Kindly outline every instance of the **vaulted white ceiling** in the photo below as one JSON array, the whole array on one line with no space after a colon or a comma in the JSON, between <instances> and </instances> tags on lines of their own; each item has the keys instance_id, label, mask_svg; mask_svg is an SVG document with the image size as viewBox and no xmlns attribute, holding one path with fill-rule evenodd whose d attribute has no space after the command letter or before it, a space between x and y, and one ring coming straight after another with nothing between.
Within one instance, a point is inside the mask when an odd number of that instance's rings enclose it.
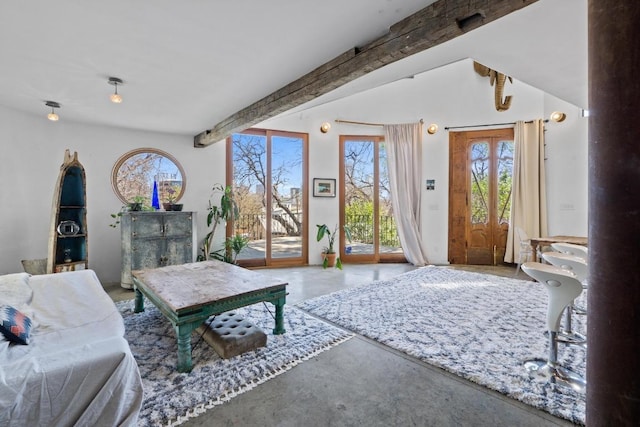
<instances>
[{"instance_id":1,"label":"vaulted white ceiling","mask_svg":"<svg viewBox=\"0 0 640 427\"><path fill-rule=\"evenodd\" d=\"M322 1L264 0L221 1L217 0L111 0L102 2L72 0L0 2L0 105L45 117L48 109L43 103L48 100L60 102L60 119L153 131L195 135L346 51L385 34L390 25L434 2L430 0L326 0ZM541 0L532 5L451 41L371 73L296 109L301 110L466 58L472 58L578 106L587 108L587 9L585 0ZM106 83L110 76L121 78L126 84L118 89L125 101L119 106L108 101L114 87Z\"/></svg>"}]
</instances>

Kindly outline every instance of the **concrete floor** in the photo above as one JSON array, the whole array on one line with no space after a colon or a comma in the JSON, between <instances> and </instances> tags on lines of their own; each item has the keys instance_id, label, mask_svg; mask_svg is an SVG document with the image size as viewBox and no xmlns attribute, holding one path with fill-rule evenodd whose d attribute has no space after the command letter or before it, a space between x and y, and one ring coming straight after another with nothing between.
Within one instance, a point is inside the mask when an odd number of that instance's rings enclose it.
<instances>
[{"instance_id":1,"label":"concrete floor","mask_svg":"<svg viewBox=\"0 0 640 427\"><path fill-rule=\"evenodd\" d=\"M422 362L361 336L357 336L319 355L194 419L189 420L183 426L438 426L568 426L572 424ZM343 271L315 266L259 270L263 273L287 280L289 295L286 303L292 304L320 295L394 276L413 269L410 264L370 264L366 265L346 265ZM459 268L513 277L514 269L509 267L454 266ZM117 283L105 286L114 300L133 298L133 292L119 288ZM520 272L518 278L528 278Z\"/></svg>"}]
</instances>

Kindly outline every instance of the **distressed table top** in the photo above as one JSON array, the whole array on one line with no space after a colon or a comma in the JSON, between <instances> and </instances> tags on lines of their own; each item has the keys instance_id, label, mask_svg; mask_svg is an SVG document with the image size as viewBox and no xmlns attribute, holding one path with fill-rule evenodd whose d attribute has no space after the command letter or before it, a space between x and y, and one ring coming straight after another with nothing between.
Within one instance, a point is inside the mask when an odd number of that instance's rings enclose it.
<instances>
[{"instance_id":1,"label":"distressed table top","mask_svg":"<svg viewBox=\"0 0 640 427\"><path fill-rule=\"evenodd\" d=\"M281 289L288 285L285 281L231 264L215 260L205 261L179 265L175 265L152 269L132 271L132 275L147 288L164 301L173 311L177 312L188 309L259 291L267 291L273 289Z\"/></svg>"},{"instance_id":2,"label":"distressed table top","mask_svg":"<svg viewBox=\"0 0 640 427\"><path fill-rule=\"evenodd\" d=\"M587 246L588 242L587 237L577 236L562 236L558 236L540 237L534 237L530 238L531 244L550 243L554 243L559 242L575 244Z\"/></svg>"}]
</instances>

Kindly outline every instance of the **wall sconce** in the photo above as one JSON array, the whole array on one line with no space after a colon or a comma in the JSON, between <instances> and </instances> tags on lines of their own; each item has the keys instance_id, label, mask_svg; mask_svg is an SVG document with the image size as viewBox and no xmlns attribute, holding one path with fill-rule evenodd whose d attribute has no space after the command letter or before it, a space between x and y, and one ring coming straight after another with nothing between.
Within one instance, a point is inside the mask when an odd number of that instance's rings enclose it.
<instances>
[{"instance_id":1,"label":"wall sconce","mask_svg":"<svg viewBox=\"0 0 640 427\"><path fill-rule=\"evenodd\" d=\"M323 122L320 127L320 131L323 133L327 133L329 131L331 127L330 123L326 122Z\"/></svg>"},{"instance_id":2,"label":"wall sconce","mask_svg":"<svg viewBox=\"0 0 640 427\"><path fill-rule=\"evenodd\" d=\"M59 116L55 112L55 108L60 108L60 104L56 102L52 101L46 101L45 104L46 106L51 107L51 111L47 116L47 118L51 121L57 121L59 120Z\"/></svg>"},{"instance_id":3,"label":"wall sconce","mask_svg":"<svg viewBox=\"0 0 640 427\"><path fill-rule=\"evenodd\" d=\"M120 79L115 77L109 77L108 82L108 84L116 86L115 87L115 91L114 93L110 95L110 98L111 102L119 104L123 102L122 96L118 94L118 85L122 85L124 84L123 80Z\"/></svg>"},{"instance_id":4,"label":"wall sconce","mask_svg":"<svg viewBox=\"0 0 640 427\"><path fill-rule=\"evenodd\" d=\"M427 128L427 132L430 136L431 135L435 134L438 130L438 125L434 123L431 123Z\"/></svg>"},{"instance_id":5,"label":"wall sconce","mask_svg":"<svg viewBox=\"0 0 640 427\"><path fill-rule=\"evenodd\" d=\"M558 111L553 111L550 116L550 120L558 123L563 122L566 118L567 117L566 113Z\"/></svg>"}]
</instances>

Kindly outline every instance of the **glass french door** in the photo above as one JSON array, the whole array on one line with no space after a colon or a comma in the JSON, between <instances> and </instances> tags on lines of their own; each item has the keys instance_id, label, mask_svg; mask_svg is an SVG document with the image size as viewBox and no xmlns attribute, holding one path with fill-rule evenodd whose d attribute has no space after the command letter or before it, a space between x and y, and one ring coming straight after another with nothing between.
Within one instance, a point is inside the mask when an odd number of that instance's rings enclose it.
<instances>
[{"instance_id":1,"label":"glass french door","mask_svg":"<svg viewBox=\"0 0 640 427\"><path fill-rule=\"evenodd\" d=\"M450 195L449 258L452 263L495 265L503 262L510 217L514 145L512 128L481 131L458 132L451 136Z\"/></svg>"},{"instance_id":2,"label":"glass french door","mask_svg":"<svg viewBox=\"0 0 640 427\"><path fill-rule=\"evenodd\" d=\"M233 222L230 233L243 236L249 240L249 245L237 256L238 264L249 266L301 265L307 262L307 187L307 134L253 129L234 134L228 140L228 179L231 183L240 213L239 218Z\"/></svg>"},{"instance_id":3,"label":"glass french door","mask_svg":"<svg viewBox=\"0 0 640 427\"><path fill-rule=\"evenodd\" d=\"M340 212L341 224L350 230L352 241L347 241L343 230L341 230L341 240L340 257L345 262L406 262L399 240L390 197L387 167L387 158L383 138L379 136L340 136L341 161L340 166Z\"/></svg>"}]
</instances>

